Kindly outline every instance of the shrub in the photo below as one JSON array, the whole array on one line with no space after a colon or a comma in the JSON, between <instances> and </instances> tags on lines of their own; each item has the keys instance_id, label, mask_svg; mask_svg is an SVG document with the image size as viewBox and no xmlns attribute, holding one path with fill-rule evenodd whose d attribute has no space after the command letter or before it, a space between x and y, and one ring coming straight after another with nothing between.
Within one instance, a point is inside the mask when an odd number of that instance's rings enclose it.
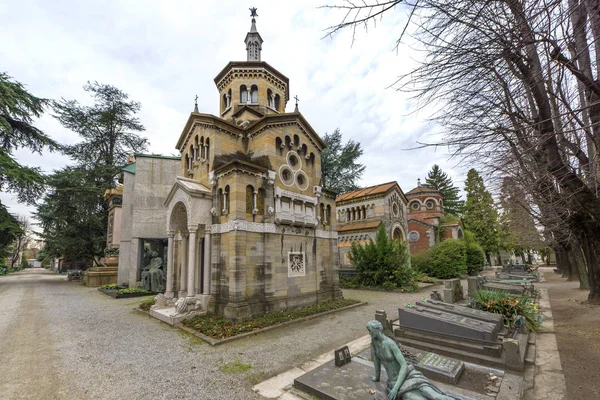
<instances>
[{"instance_id":1,"label":"shrub","mask_svg":"<svg viewBox=\"0 0 600 400\"><path fill-rule=\"evenodd\" d=\"M465 274L467 270L466 263L466 245L463 240L455 239L447 239L433 246L429 252L429 262L425 273L430 276L441 279L447 279L460 277L460 275Z\"/></svg>"},{"instance_id":2,"label":"shrub","mask_svg":"<svg viewBox=\"0 0 600 400\"><path fill-rule=\"evenodd\" d=\"M485 262L485 254L482 248L478 243L474 242L468 243L467 241L466 246L466 259L467 275L474 276L483 270Z\"/></svg>"},{"instance_id":3,"label":"shrub","mask_svg":"<svg viewBox=\"0 0 600 400\"><path fill-rule=\"evenodd\" d=\"M535 332L541 327L540 316L537 306L529 296L514 296L502 291L494 291L480 290L472 297L470 307L493 313L502 314L504 318L504 324L510 328L515 328L515 321L518 316L522 316L529 329Z\"/></svg>"},{"instance_id":4,"label":"shrub","mask_svg":"<svg viewBox=\"0 0 600 400\"><path fill-rule=\"evenodd\" d=\"M416 271L425 273L428 267L429 259L429 253L427 252L422 252L424 253L415 254L411 254L410 259L411 257L411 267Z\"/></svg>"},{"instance_id":5,"label":"shrub","mask_svg":"<svg viewBox=\"0 0 600 400\"><path fill-rule=\"evenodd\" d=\"M406 243L397 240L393 240L388 237L386 233L383 225L381 225L377 233L375 241L370 240L368 244L362 245L356 243L352 243L352 248L349 254L349 258L356 271L355 283L361 285L375 287L382 287L389 290L397 288L401 288L407 291L417 291L418 285L414 277L415 273L409 264L409 256Z\"/></svg>"},{"instance_id":6,"label":"shrub","mask_svg":"<svg viewBox=\"0 0 600 400\"><path fill-rule=\"evenodd\" d=\"M125 294L151 294L153 293L143 288L131 287L130 288L126 288L117 290L116 294L120 295Z\"/></svg>"}]
</instances>

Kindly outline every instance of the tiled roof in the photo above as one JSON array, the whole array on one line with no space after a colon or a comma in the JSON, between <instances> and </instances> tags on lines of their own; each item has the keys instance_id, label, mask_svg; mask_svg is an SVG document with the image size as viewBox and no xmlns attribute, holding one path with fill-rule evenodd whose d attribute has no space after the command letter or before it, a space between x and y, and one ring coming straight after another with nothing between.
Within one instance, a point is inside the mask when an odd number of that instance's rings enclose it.
<instances>
[{"instance_id":1,"label":"tiled roof","mask_svg":"<svg viewBox=\"0 0 600 400\"><path fill-rule=\"evenodd\" d=\"M378 228L381 223L381 220L374 220L376 221L371 221L355 223L351 223L342 225L338 225L337 229L338 233L354 231L360 231L367 230L371 231L376 229L374 228Z\"/></svg>"},{"instance_id":2,"label":"tiled roof","mask_svg":"<svg viewBox=\"0 0 600 400\"><path fill-rule=\"evenodd\" d=\"M358 198L370 195L384 194L391 189L396 185L398 185L396 181L392 181L394 182L390 182L369 187L351 192L345 193L337 197L336 201L344 201Z\"/></svg>"},{"instance_id":3,"label":"tiled roof","mask_svg":"<svg viewBox=\"0 0 600 400\"><path fill-rule=\"evenodd\" d=\"M438 193L439 195L439 191L431 187L427 186L418 186L405 194L410 195L421 193Z\"/></svg>"}]
</instances>

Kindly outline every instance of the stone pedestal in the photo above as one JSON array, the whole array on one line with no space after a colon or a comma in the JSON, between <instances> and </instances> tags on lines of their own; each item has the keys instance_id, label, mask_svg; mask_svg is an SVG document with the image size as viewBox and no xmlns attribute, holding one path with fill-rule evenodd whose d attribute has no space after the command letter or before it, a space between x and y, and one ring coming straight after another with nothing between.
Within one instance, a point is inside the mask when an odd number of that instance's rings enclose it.
<instances>
[{"instance_id":1,"label":"stone pedestal","mask_svg":"<svg viewBox=\"0 0 600 400\"><path fill-rule=\"evenodd\" d=\"M116 256L108 257L100 260L105 265L90 268L84 272L82 282L85 286L92 287L98 287L104 285L117 283L118 271L118 255Z\"/></svg>"}]
</instances>

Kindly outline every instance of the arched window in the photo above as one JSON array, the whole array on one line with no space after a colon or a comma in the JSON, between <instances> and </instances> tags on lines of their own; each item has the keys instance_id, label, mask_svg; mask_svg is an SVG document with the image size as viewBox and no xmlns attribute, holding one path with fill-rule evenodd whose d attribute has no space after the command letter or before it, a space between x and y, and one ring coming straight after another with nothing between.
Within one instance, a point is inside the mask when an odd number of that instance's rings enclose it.
<instances>
[{"instance_id":1,"label":"arched window","mask_svg":"<svg viewBox=\"0 0 600 400\"><path fill-rule=\"evenodd\" d=\"M366 207L364 206L362 207L363 219L366 219L367 218L367 214Z\"/></svg>"},{"instance_id":2,"label":"arched window","mask_svg":"<svg viewBox=\"0 0 600 400\"><path fill-rule=\"evenodd\" d=\"M298 135L294 135L294 145L297 149L299 147L300 143L299 137Z\"/></svg>"},{"instance_id":3,"label":"arched window","mask_svg":"<svg viewBox=\"0 0 600 400\"><path fill-rule=\"evenodd\" d=\"M309 158L309 164L312 166L310 167L314 166L315 161L315 157L314 153L311 152Z\"/></svg>"},{"instance_id":4,"label":"arched window","mask_svg":"<svg viewBox=\"0 0 600 400\"><path fill-rule=\"evenodd\" d=\"M194 141L194 150L195 148L194 156L194 160L196 160L200 158L200 150L198 144L198 136L195 136Z\"/></svg>"},{"instance_id":5,"label":"arched window","mask_svg":"<svg viewBox=\"0 0 600 400\"><path fill-rule=\"evenodd\" d=\"M282 143L283 145L281 138L277 137L276 140L276 154L282 155Z\"/></svg>"},{"instance_id":6,"label":"arched window","mask_svg":"<svg viewBox=\"0 0 600 400\"><path fill-rule=\"evenodd\" d=\"M274 98L273 93L271 89L268 89L267 92L267 103L268 107L274 108Z\"/></svg>"},{"instance_id":7,"label":"arched window","mask_svg":"<svg viewBox=\"0 0 600 400\"><path fill-rule=\"evenodd\" d=\"M225 94L223 94L223 98L222 103L223 101L222 108L223 106L223 111L225 111L228 107L227 95Z\"/></svg>"},{"instance_id":8,"label":"arched window","mask_svg":"<svg viewBox=\"0 0 600 400\"><path fill-rule=\"evenodd\" d=\"M348 208L346 211L346 220L347 222L350 221L351 215L350 216L350 211Z\"/></svg>"},{"instance_id":9,"label":"arched window","mask_svg":"<svg viewBox=\"0 0 600 400\"><path fill-rule=\"evenodd\" d=\"M199 143L200 149L198 156L200 158L204 159L205 157L205 150L204 141L204 137L202 136Z\"/></svg>"},{"instance_id":10,"label":"arched window","mask_svg":"<svg viewBox=\"0 0 600 400\"><path fill-rule=\"evenodd\" d=\"M309 158L307 145L305 144L303 144L301 149L301 153L306 157L304 158Z\"/></svg>"},{"instance_id":11,"label":"arched window","mask_svg":"<svg viewBox=\"0 0 600 400\"><path fill-rule=\"evenodd\" d=\"M256 104L258 103L258 89L256 85L252 85L251 90L251 103Z\"/></svg>"},{"instance_id":12,"label":"arched window","mask_svg":"<svg viewBox=\"0 0 600 400\"><path fill-rule=\"evenodd\" d=\"M265 192L266 191L262 188L258 190L257 196L257 200L256 204L257 214L262 215L264 215Z\"/></svg>"},{"instance_id":13,"label":"arched window","mask_svg":"<svg viewBox=\"0 0 600 400\"><path fill-rule=\"evenodd\" d=\"M253 210L255 209L255 195L253 186L247 184L246 189L246 213L249 214L253 214Z\"/></svg>"},{"instance_id":14,"label":"arched window","mask_svg":"<svg viewBox=\"0 0 600 400\"><path fill-rule=\"evenodd\" d=\"M230 207L230 188L228 184L223 191L223 196L222 201L223 207L222 211L223 215L227 215L229 213Z\"/></svg>"},{"instance_id":15,"label":"arched window","mask_svg":"<svg viewBox=\"0 0 600 400\"><path fill-rule=\"evenodd\" d=\"M191 165L189 156L186 153L184 160L185 160L184 164L185 168L185 172L184 176L188 176L191 169Z\"/></svg>"},{"instance_id":16,"label":"arched window","mask_svg":"<svg viewBox=\"0 0 600 400\"><path fill-rule=\"evenodd\" d=\"M209 150L210 148L209 139L207 136L205 143L205 159L208 160L209 160Z\"/></svg>"},{"instance_id":17,"label":"arched window","mask_svg":"<svg viewBox=\"0 0 600 400\"><path fill-rule=\"evenodd\" d=\"M231 106L232 91L233 90L229 89L227 95L227 99L226 108L230 108Z\"/></svg>"},{"instance_id":18,"label":"arched window","mask_svg":"<svg viewBox=\"0 0 600 400\"><path fill-rule=\"evenodd\" d=\"M291 138L288 136L286 136L285 139L285 144L288 148L291 147Z\"/></svg>"},{"instance_id":19,"label":"arched window","mask_svg":"<svg viewBox=\"0 0 600 400\"><path fill-rule=\"evenodd\" d=\"M325 208L323 203L320 203L320 222L321 224L325 224L325 216L326 218L325 212Z\"/></svg>"},{"instance_id":20,"label":"arched window","mask_svg":"<svg viewBox=\"0 0 600 400\"><path fill-rule=\"evenodd\" d=\"M240 103L242 103L243 104L248 102L248 91L246 86L244 85L243 84L240 88Z\"/></svg>"},{"instance_id":21,"label":"arched window","mask_svg":"<svg viewBox=\"0 0 600 400\"><path fill-rule=\"evenodd\" d=\"M219 210L223 209L223 191L220 187L218 190L218 193L216 201L216 209Z\"/></svg>"},{"instance_id":22,"label":"arched window","mask_svg":"<svg viewBox=\"0 0 600 400\"><path fill-rule=\"evenodd\" d=\"M279 94L276 94L275 97L275 106L274 108L278 111L280 111L280 98Z\"/></svg>"},{"instance_id":23,"label":"arched window","mask_svg":"<svg viewBox=\"0 0 600 400\"><path fill-rule=\"evenodd\" d=\"M331 205L327 205L326 210L326 225L330 225L331 221Z\"/></svg>"}]
</instances>

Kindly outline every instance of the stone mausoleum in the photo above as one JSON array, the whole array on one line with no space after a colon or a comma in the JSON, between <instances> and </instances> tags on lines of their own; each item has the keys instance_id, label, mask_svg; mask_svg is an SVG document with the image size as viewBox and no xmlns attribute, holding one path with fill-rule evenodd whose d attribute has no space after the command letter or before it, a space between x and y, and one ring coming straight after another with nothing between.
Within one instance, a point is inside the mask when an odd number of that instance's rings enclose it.
<instances>
[{"instance_id":1,"label":"stone mausoleum","mask_svg":"<svg viewBox=\"0 0 600 400\"><path fill-rule=\"evenodd\" d=\"M405 241L408 235L407 216L407 208L408 200L398 183L394 181L369 187L340 195L336 198L338 229L338 244L340 255L340 269L345 270L353 270L348 256L353 242L364 244L370 239L374 240L380 225L384 225L387 235L395 239Z\"/></svg>"},{"instance_id":2,"label":"stone mausoleum","mask_svg":"<svg viewBox=\"0 0 600 400\"><path fill-rule=\"evenodd\" d=\"M409 232L408 237L410 253L415 254L425 252L441 240L449 238L454 239L464 238L464 229L461 221L457 218L445 218L443 202L440 192L433 188L426 185L421 185L419 179L418 185L406 194L409 206L408 223Z\"/></svg>"},{"instance_id":3,"label":"stone mausoleum","mask_svg":"<svg viewBox=\"0 0 600 400\"><path fill-rule=\"evenodd\" d=\"M338 259L335 194L321 187L321 153L326 145L299 111L297 101L294 112L285 112L290 97L289 78L261 59L262 39L257 30L254 11L251 26L245 38L247 60L229 62L214 80L218 91L219 115L200 113L197 106L187 120L176 145L182 157L176 161L161 159L168 164L162 174L151 163L140 169L140 157L134 167L126 167L123 198L123 225L121 231L119 282L134 284L140 280L140 272L149 251L155 265L160 265L159 256L164 259L166 291L151 314L173 324L182 313L188 316L195 312L211 311L233 320L242 320L268 311L305 306L343 297L338 282Z\"/></svg>"}]
</instances>

